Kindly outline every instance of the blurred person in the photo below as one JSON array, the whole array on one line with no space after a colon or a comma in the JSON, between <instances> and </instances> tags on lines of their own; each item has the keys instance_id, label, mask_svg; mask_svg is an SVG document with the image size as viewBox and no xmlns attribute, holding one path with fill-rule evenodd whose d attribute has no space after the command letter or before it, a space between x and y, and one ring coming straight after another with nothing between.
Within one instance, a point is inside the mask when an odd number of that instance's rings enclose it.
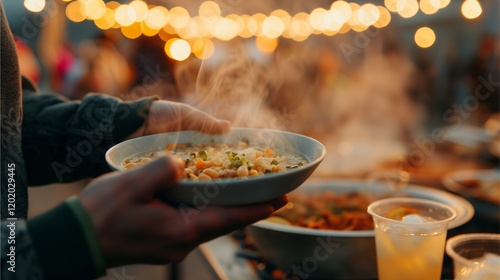
<instances>
[{"instance_id":1,"label":"blurred person","mask_svg":"<svg viewBox=\"0 0 500 280\"><path fill-rule=\"evenodd\" d=\"M463 100L457 100L460 104L464 103L467 97L470 97L478 103L477 108L471 112L470 121L472 125L478 125L482 126L488 119L491 115L500 111L500 92L498 86L489 86L482 90L484 82L489 80L497 82L500 75L500 58L499 60L500 49L499 36L494 34L482 34L479 41L474 54L467 65L466 76L466 80L468 84L468 96L463 98Z\"/></svg>"},{"instance_id":2,"label":"blurred person","mask_svg":"<svg viewBox=\"0 0 500 280\"><path fill-rule=\"evenodd\" d=\"M65 88L66 95L71 96L72 99L81 99L87 92L105 92L110 95L118 97L128 91L132 85L133 69L124 56L116 47L113 41L106 36L105 32L95 39L83 41L78 47L78 58L81 64L74 64L83 68L80 79L74 83L72 88Z\"/></svg>"},{"instance_id":3,"label":"blurred person","mask_svg":"<svg viewBox=\"0 0 500 280\"><path fill-rule=\"evenodd\" d=\"M177 87L177 83L173 74L174 70L174 61L167 56L164 49L165 45L164 41L156 37L141 36L132 41L133 44L129 52L128 57L131 62L134 73L132 88L126 97L131 98L137 98L149 94L157 95L164 99L176 101L181 101L183 97Z\"/></svg>"},{"instance_id":4,"label":"blurred person","mask_svg":"<svg viewBox=\"0 0 500 280\"><path fill-rule=\"evenodd\" d=\"M128 103L104 94L89 94L80 101L70 101L57 94L39 93L35 85L20 75L15 45L1 4L1 117L1 183L2 193L1 216L2 220L1 259L2 279L91 279L104 275L106 268L128 264L161 264L180 261L199 244L267 217L287 202L285 197L261 204L243 207L224 207L208 206L186 220L177 207L160 201L156 196L158 192L173 186L179 181L184 165L183 160L166 155L131 171L102 174L110 171L104 159L104 152L115 143L133 137L161 132L193 129L208 133L222 133L230 128L230 122L217 119L186 104L159 100L152 96ZM26 187L54 182L66 182L97 176L78 196L70 198L47 212L27 220L28 197Z\"/></svg>"},{"instance_id":5,"label":"blurred person","mask_svg":"<svg viewBox=\"0 0 500 280\"><path fill-rule=\"evenodd\" d=\"M31 79L33 82L38 84L41 80L41 75L40 66L36 57L32 49L24 41L17 37L14 37L14 43L15 41L16 48L18 55L19 69L21 74Z\"/></svg>"}]
</instances>

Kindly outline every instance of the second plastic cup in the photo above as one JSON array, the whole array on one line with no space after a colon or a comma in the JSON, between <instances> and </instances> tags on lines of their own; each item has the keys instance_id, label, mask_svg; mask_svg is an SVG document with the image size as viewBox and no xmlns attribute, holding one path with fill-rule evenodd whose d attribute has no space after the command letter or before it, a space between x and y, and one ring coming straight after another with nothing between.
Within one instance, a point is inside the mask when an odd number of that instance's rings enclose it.
<instances>
[{"instance_id":1,"label":"second plastic cup","mask_svg":"<svg viewBox=\"0 0 500 280\"><path fill-rule=\"evenodd\" d=\"M496 280L500 279L500 234L480 233L469 233L455 236L449 239L446 244L446 253L453 259L454 273L455 280Z\"/></svg>"},{"instance_id":2,"label":"second plastic cup","mask_svg":"<svg viewBox=\"0 0 500 280\"><path fill-rule=\"evenodd\" d=\"M457 215L456 211L450 206L431 200L415 198L388 198L373 202L368 207L368 212L374 219L378 276L380 280L402 279L409 280L416 279L437 280L441 278L441 273L448 225Z\"/></svg>"}]
</instances>

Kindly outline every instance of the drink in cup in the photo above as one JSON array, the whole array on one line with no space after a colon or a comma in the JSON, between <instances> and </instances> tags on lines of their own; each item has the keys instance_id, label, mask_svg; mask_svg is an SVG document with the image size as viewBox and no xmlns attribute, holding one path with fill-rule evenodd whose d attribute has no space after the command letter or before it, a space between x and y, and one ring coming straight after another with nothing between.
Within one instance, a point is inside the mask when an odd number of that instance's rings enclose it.
<instances>
[{"instance_id":1,"label":"drink in cup","mask_svg":"<svg viewBox=\"0 0 500 280\"><path fill-rule=\"evenodd\" d=\"M415 198L404 198L389 198L376 201L368 206L368 213L373 216L377 259L378 276L380 280L387 280L391 279L418 280L424 279L429 280L440 280L448 224L457 216L456 211L448 205L430 200Z\"/></svg>"},{"instance_id":2,"label":"drink in cup","mask_svg":"<svg viewBox=\"0 0 500 280\"><path fill-rule=\"evenodd\" d=\"M500 234L488 233L468 233L455 236L449 239L446 244L446 253L450 256L453 261L454 280L496 280L500 279Z\"/></svg>"}]
</instances>

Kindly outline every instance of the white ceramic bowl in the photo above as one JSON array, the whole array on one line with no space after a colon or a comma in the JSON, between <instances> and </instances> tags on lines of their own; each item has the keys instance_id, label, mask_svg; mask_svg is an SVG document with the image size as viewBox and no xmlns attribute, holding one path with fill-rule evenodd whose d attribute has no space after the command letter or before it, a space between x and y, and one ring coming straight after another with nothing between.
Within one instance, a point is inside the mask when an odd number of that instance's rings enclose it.
<instances>
[{"instance_id":1,"label":"white ceramic bowl","mask_svg":"<svg viewBox=\"0 0 500 280\"><path fill-rule=\"evenodd\" d=\"M281 172L243 178L235 178L219 179L211 181L197 181L183 180L175 187L169 190L166 194L169 200L196 206L204 206L208 204L227 205L240 205L251 204L268 201L281 196L293 190L302 184L314 171L324 158L326 154L326 148L318 141L309 137L284 131L246 128L233 128L230 132L222 135L213 135L203 134L197 131L186 131L156 134L137 138L122 142L109 149L106 154L106 159L109 165L114 169L123 171L122 162L129 157L154 150L164 149L166 144L177 143L209 143L213 141L217 143L236 143L245 139L249 140L251 145L264 146L279 150L285 149L290 152L303 156L308 162L304 166Z\"/></svg>"},{"instance_id":2,"label":"white ceramic bowl","mask_svg":"<svg viewBox=\"0 0 500 280\"><path fill-rule=\"evenodd\" d=\"M295 273L303 274L298 279L376 279L377 275L374 230L352 231L326 230L312 229L275 223L264 220L247 227L247 232L252 239L260 255L269 262L282 269L290 277ZM463 198L448 192L422 186L410 185L400 191L399 195L429 199L449 205L457 211L457 218L449 224L449 229L457 227L469 221L474 216L474 210L471 204ZM367 183L363 181L348 180L344 181L329 180L311 181L306 182L293 193L306 193L331 190L339 194L361 191L369 191L376 195L387 192L390 186L379 183Z\"/></svg>"}]
</instances>

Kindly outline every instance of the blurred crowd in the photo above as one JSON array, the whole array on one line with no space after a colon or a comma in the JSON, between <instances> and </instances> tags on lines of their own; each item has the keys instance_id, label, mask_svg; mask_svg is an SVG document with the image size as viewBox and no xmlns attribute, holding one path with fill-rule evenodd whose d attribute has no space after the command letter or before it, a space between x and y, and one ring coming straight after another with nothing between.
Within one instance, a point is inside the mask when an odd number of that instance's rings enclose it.
<instances>
[{"instance_id":1,"label":"blurred crowd","mask_svg":"<svg viewBox=\"0 0 500 280\"><path fill-rule=\"evenodd\" d=\"M193 56L182 62L173 61L164 53L165 42L156 36L127 39L116 29L96 32L90 37L78 41L70 40L68 24L63 12L50 16L40 28L36 41L26 42L20 33L17 40L22 71L47 90L58 92L70 99L79 99L89 92L106 93L127 100L145 96L156 95L165 99L188 102L221 117L227 118L241 126L270 126L314 134L319 131L356 134L365 138L384 133L396 139L410 138L422 123L437 126L447 125L446 121L463 112L457 109L478 88L481 79L499 75L499 34L486 33L480 36L472 54L464 59L453 42L447 43L443 66L438 65L434 54L424 48L412 52L391 29L387 28L368 38L366 46L356 45L358 33L352 32L341 36L325 37L317 36L301 43L282 40L273 54L257 54L251 40L236 39L229 42L216 42L216 52L210 60L204 62ZM477 99L479 109L468 112L467 121L475 125L482 125L491 114L499 111L498 85L490 97L484 100ZM443 116L449 109L451 114Z\"/></svg>"}]
</instances>

